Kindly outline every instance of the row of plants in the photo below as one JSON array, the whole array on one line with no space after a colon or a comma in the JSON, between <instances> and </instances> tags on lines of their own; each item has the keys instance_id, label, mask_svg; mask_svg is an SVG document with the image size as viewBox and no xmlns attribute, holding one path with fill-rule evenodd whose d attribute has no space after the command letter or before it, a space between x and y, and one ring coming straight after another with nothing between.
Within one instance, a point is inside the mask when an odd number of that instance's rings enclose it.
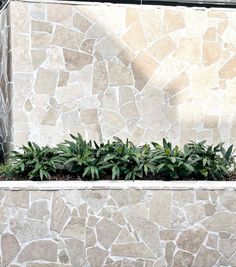
<instances>
[{"instance_id":1,"label":"row of plants","mask_svg":"<svg viewBox=\"0 0 236 267\"><path fill-rule=\"evenodd\" d=\"M227 149L224 148L223 143L216 145L206 145L206 141L200 142L190 142L185 145L182 150L178 146L174 146L169 142L164 139L162 144L154 143L136 146L128 140L125 142L115 136L114 141L100 144L91 141L87 142L79 133L76 137L71 134L72 140L67 140L54 147L45 146L41 147L33 142L28 142L28 146L23 146L20 151L16 151L12 152L8 163L0 167L0 175L6 179L17 179L46 180L55 179L55 176L62 175L69 175L70 179L92 180L107 179L118 180L122 179L129 180L155 179L174 180L226 180L231 176L234 171L235 163L233 147L232 145Z\"/></svg>"}]
</instances>

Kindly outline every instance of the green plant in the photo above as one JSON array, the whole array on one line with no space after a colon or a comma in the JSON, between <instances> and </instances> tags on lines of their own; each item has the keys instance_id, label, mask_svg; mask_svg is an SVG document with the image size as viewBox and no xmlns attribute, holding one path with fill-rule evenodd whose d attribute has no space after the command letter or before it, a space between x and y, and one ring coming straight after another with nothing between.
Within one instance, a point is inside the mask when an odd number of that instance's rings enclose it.
<instances>
[{"instance_id":1,"label":"green plant","mask_svg":"<svg viewBox=\"0 0 236 267\"><path fill-rule=\"evenodd\" d=\"M219 180L223 177L229 176L230 172L229 171L233 164L234 166L234 157L233 144L227 150L223 146L223 142L215 146L213 145L206 145L206 141L195 143L197 142L190 142L184 146L184 151L189 161L193 168L193 176L199 179L199 178L215 180Z\"/></svg>"},{"instance_id":2,"label":"green plant","mask_svg":"<svg viewBox=\"0 0 236 267\"><path fill-rule=\"evenodd\" d=\"M10 177L11 175L11 173L12 165L8 163L4 163L6 164L1 164L0 167L0 176Z\"/></svg>"},{"instance_id":3,"label":"green plant","mask_svg":"<svg viewBox=\"0 0 236 267\"><path fill-rule=\"evenodd\" d=\"M41 179L42 180L46 179L50 179L51 175L55 173L59 168L60 170L60 165L58 159L58 153L56 149L48 146L41 147L36 144L32 142L28 142L28 146L24 146L21 148L21 152L17 151L13 151L10 157L10 161L12 162L12 166L10 170L12 175L26 176L30 179L35 180Z\"/></svg>"}]
</instances>

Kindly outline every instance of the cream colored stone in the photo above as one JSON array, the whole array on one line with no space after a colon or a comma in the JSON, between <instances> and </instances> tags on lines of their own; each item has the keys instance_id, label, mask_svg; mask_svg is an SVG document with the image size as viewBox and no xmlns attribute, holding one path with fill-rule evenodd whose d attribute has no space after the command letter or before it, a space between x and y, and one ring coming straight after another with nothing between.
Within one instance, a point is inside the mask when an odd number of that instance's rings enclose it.
<instances>
[{"instance_id":1,"label":"cream colored stone","mask_svg":"<svg viewBox=\"0 0 236 267\"><path fill-rule=\"evenodd\" d=\"M204 118L204 128L214 128L218 126L218 122L219 120L218 116L205 115Z\"/></svg>"},{"instance_id":2,"label":"cream colored stone","mask_svg":"<svg viewBox=\"0 0 236 267\"><path fill-rule=\"evenodd\" d=\"M8 266L10 266L9 265L18 253L20 250L19 242L13 234L6 233L1 235L1 241L2 255L1 253L3 267Z\"/></svg>"},{"instance_id":3,"label":"cream colored stone","mask_svg":"<svg viewBox=\"0 0 236 267\"><path fill-rule=\"evenodd\" d=\"M96 109L85 109L80 111L81 122L87 124L96 124L98 122L97 111Z\"/></svg>"},{"instance_id":4,"label":"cream colored stone","mask_svg":"<svg viewBox=\"0 0 236 267\"><path fill-rule=\"evenodd\" d=\"M36 69L45 61L47 57L46 52L45 50L41 49L37 50L31 50L31 55L33 68Z\"/></svg>"},{"instance_id":5,"label":"cream colored stone","mask_svg":"<svg viewBox=\"0 0 236 267\"><path fill-rule=\"evenodd\" d=\"M177 231L175 230L161 230L160 233L160 239L163 240L175 240L177 233Z\"/></svg>"},{"instance_id":6,"label":"cream colored stone","mask_svg":"<svg viewBox=\"0 0 236 267\"><path fill-rule=\"evenodd\" d=\"M219 72L219 77L222 79L233 79L236 75L236 56L231 57L220 69Z\"/></svg>"},{"instance_id":7,"label":"cream colored stone","mask_svg":"<svg viewBox=\"0 0 236 267\"><path fill-rule=\"evenodd\" d=\"M171 32L178 30L185 27L185 25L183 17L181 13L181 11L172 9L167 9L164 11L163 24L163 31L168 33Z\"/></svg>"},{"instance_id":8,"label":"cream colored stone","mask_svg":"<svg viewBox=\"0 0 236 267\"><path fill-rule=\"evenodd\" d=\"M48 4L47 7L47 17L48 21L53 22L59 23L68 26L72 26L72 21L73 15L72 17L73 11L73 6L69 5L63 5L63 9L62 6L60 4L56 4L55 3L51 4Z\"/></svg>"},{"instance_id":9,"label":"cream colored stone","mask_svg":"<svg viewBox=\"0 0 236 267\"><path fill-rule=\"evenodd\" d=\"M158 224L162 225L166 227L170 227L171 223L171 192L167 191L161 191L154 193L150 203L149 215L150 219L151 220ZM161 208L164 206L162 205L165 205L165 209Z\"/></svg>"},{"instance_id":10,"label":"cream colored stone","mask_svg":"<svg viewBox=\"0 0 236 267\"><path fill-rule=\"evenodd\" d=\"M57 243L50 240L38 240L32 242L28 244L22 249L17 258L18 262L21 263L29 261L34 261L38 260L51 261L53 262L57 260Z\"/></svg>"},{"instance_id":11,"label":"cream colored stone","mask_svg":"<svg viewBox=\"0 0 236 267\"><path fill-rule=\"evenodd\" d=\"M67 85L70 73L65 71L61 71L60 70L59 75L58 87L62 87Z\"/></svg>"},{"instance_id":12,"label":"cream colored stone","mask_svg":"<svg viewBox=\"0 0 236 267\"><path fill-rule=\"evenodd\" d=\"M152 45L148 50L148 53L155 58L160 61L161 61L167 57L167 56L173 52L176 47L176 46L173 40L167 35L166 35Z\"/></svg>"},{"instance_id":13,"label":"cream colored stone","mask_svg":"<svg viewBox=\"0 0 236 267\"><path fill-rule=\"evenodd\" d=\"M190 81L186 73L184 72L177 77L169 83L164 87L164 91L167 97L171 97L176 94L180 92L184 89L189 86L190 82Z\"/></svg>"},{"instance_id":14,"label":"cream colored stone","mask_svg":"<svg viewBox=\"0 0 236 267\"><path fill-rule=\"evenodd\" d=\"M65 62L65 67L67 71L77 71L82 69L87 65L92 63L92 57L89 55L84 53L78 52L71 50L67 49L63 49L64 58Z\"/></svg>"},{"instance_id":15,"label":"cream colored stone","mask_svg":"<svg viewBox=\"0 0 236 267\"><path fill-rule=\"evenodd\" d=\"M206 216L211 216L215 213L216 209L215 205L209 203L204 205L205 211Z\"/></svg>"},{"instance_id":16,"label":"cream colored stone","mask_svg":"<svg viewBox=\"0 0 236 267\"><path fill-rule=\"evenodd\" d=\"M207 66L213 64L217 62L220 58L221 49L219 44L215 42L203 42L203 64Z\"/></svg>"},{"instance_id":17,"label":"cream colored stone","mask_svg":"<svg viewBox=\"0 0 236 267\"><path fill-rule=\"evenodd\" d=\"M203 37L204 40L209 41L218 41L216 40L217 36L217 28L213 27L209 27L206 31Z\"/></svg>"},{"instance_id":18,"label":"cream colored stone","mask_svg":"<svg viewBox=\"0 0 236 267\"><path fill-rule=\"evenodd\" d=\"M62 47L71 49L78 50L83 39L83 34L77 31L64 27L60 26L56 26L56 28L54 32L51 44L54 45Z\"/></svg>"},{"instance_id":19,"label":"cream colored stone","mask_svg":"<svg viewBox=\"0 0 236 267\"><path fill-rule=\"evenodd\" d=\"M139 9L139 14L138 14L142 23L143 28L147 39L150 43L156 40L160 37L162 33L161 28L162 20L161 22L162 17L162 13L160 9L157 9L153 8L149 9L143 8L144 9Z\"/></svg>"},{"instance_id":20,"label":"cream colored stone","mask_svg":"<svg viewBox=\"0 0 236 267\"><path fill-rule=\"evenodd\" d=\"M136 21L123 36L122 38L127 45L134 51L138 51L145 48L147 45L147 43L143 28L139 20Z\"/></svg>"},{"instance_id":21,"label":"cream colored stone","mask_svg":"<svg viewBox=\"0 0 236 267\"><path fill-rule=\"evenodd\" d=\"M175 191L173 194L173 200L183 202L194 202L194 193L190 191L186 191L188 190L184 191Z\"/></svg>"},{"instance_id":22,"label":"cream colored stone","mask_svg":"<svg viewBox=\"0 0 236 267\"><path fill-rule=\"evenodd\" d=\"M193 204L185 207L187 218L187 219L190 224L193 224L199 221L204 218L205 218L205 209L203 204L199 203L197 204Z\"/></svg>"},{"instance_id":23,"label":"cream colored stone","mask_svg":"<svg viewBox=\"0 0 236 267\"><path fill-rule=\"evenodd\" d=\"M29 33L30 27L30 21L29 10L29 6L24 4L24 3L17 2L12 5L11 12L11 18L12 22L11 23L12 31L22 33ZM22 19L23 18L25 19Z\"/></svg>"},{"instance_id":24,"label":"cream colored stone","mask_svg":"<svg viewBox=\"0 0 236 267\"><path fill-rule=\"evenodd\" d=\"M31 36L31 46L32 48L43 49L41 48L45 49L50 47L49 46L51 41L51 35L45 32L33 32Z\"/></svg>"},{"instance_id":25,"label":"cream colored stone","mask_svg":"<svg viewBox=\"0 0 236 267\"><path fill-rule=\"evenodd\" d=\"M45 219L49 218L50 213L48 208L48 204L46 200L40 200L42 201L37 201L32 203L30 208L27 213L27 217L34 219L41 220L47 220Z\"/></svg>"},{"instance_id":26,"label":"cream colored stone","mask_svg":"<svg viewBox=\"0 0 236 267\"><path fill-rule=\"evenodd\" d=\"M127 257L134 257L151 258L155 258L155 257L150 250L144 243L140 242L135 242L137 243L131 243L117 244L113 244L111 248L111 254L112 256Z\"/></svg>"},{"instance_id":27,"label":"cream colored stone","mask_svg":"<svg viewBox=\"0 0 236 267\"><path fill-rule=\"evenodd\" d=\"M192 64L195 64L200 63L201 49L201 41L199 38L191 37L185 37L181 38L178 46L176 50L173 55L176 59L186 61Z\"/></svg>"},{"instance_id":28,"label":"cream colored stone","mask_svg":"<svg viewBox=\"0 0 236 267\"><path fill-rule=\"evenodd\" d=\"M41 32L45 32L50 34L52 33L53 25L50 23L43 21L35 20L31 20L31 31L34 32L34 31Z\"/></svg>"},{"instance_id":29,"label":"cream colored stone","mask_svg":"<svg viewBox=\"0 0 236 267\"><path fill-rule=\"evenodd\" d=\"M206 244L207 246L212 248L217 249L218 243L218 236L215 234L211 234L211 232L208 236L208 238Z\"/></svg>"},{"instance_id":30,"label":"cream colored stone","mask_svg":"<svg viewBox=\"0 0 236 267\"><path fill-rule=\"evenodd\" d=\"M132 85L133 84L132 73L130 69L127 66L115 63L115 62L110 61L108 64L109 82L111 85L118 86Z\"/></svg>"},{"instance_id":31,"label":"cream colored stone","mask_svg":"<svg viewBox=\"0 0 236 267\"><path fill-rule=\"evenodd\" d=\"M134 242L136 241L131 232L129 232L126 228L122 228L122 229L115 243L127 243Z\"/></svg>"},{"instance_id":32,"label":"cream colored stone","mask_svg":"<svg viewBox=\"0 0 236 267\"><path fill-rule=\"evenodd\" d=\"M110 110L103 110L101 113L101 115L100 120L104 123L101 126L102 130L104 126L105 125L113 128L122 129L124 126L125 128L125 123L123 119L122 118L119 113L114 112Z\"/></svg>"},{"instance_id":33,"label":"cream colored stone","mask_svg":"<svg viewBox=\"0 0 236 267\"><path fill-rule=\"evenodd\" d=\"M64 61L62 51L61 49L55 46L50 46L50 49L48 53L49 55L49 63L51 68L54 69L63 69L64 67Z\"/></svg>"},{"instance_id":34,"label":"cream colored stone","mask_svg":"<svg viewBox=\"0 0 236 267\"><path fill-rule=\"evenodd\" d=\"M165 246L165 257L167 264L167 266L172 266L173 259L175 248L176 247L174 243L172 242L167 242Z\"/></svg>"},{"instance_id":35,"label":"cream colored stone","mask_svg":"<svg viewBox=\"0 0 236 267\"><path fill-rule=\"evenodd\" d=\"M54 94L54 93L56 86L58 77L58 73L56 71L52 71L44 68L39 68L37 74L37 76L35 82L35 89L37 93L43 93L50 94Z\"/></svg>"},{"instance_id":36,"label":"cream colored stone","mask_svg":"<svg viewBox=\"0 0 236 267\"><path fill-rule=\"evenodd\" d=\"M133 102L131 103L125 104L120 107L120 109L122 116L126 119L138 118L139 116L139 114L135 103Z\"/></svg>"},{"instance_id":37,"label":"cream colored stone","mask_svg":"<svg viewBox=\"0 0 236 267\"><path fill-rule=\"evenodd\" d=\"M76 13L73 17L73 26L82 32L84 32L84 33L88 30L91 25L91 22L85 17L78 13Z\"/></svg>"},{"instance_id":38,"label":"cream colored stone","mask_svg":"<svg viewBox=\"0 0 236 267\"><path fill-rule=\"evenodd\" d=\"M95 41L95 39L85 39L81 44L80 49L84 52L89 53L87 54L91 54L93 53L93 49Z\"/></svg>"},{"instance_id":39,"label":"cream colored stone","mask_svg":"<svg viewBox=\"0 0 236 267\"><path fill-rule=\"evenodd\" d=\"M147 83L150 78L155 71L158 66L158 63L153 60L148 54L144 52L140 52L132 62L131 64L133 73L133 75L135 82L135 87L139 90L141 91Z\"/></svg>"},{"instance_id":40,"label":"cream colored stone","mask_svg":"<svg viewBox=\"0 0 236 267\"><path fill-rule=\"evenodd\" d=\"M25 209L29 208L29 192L27 191L7 191L5 195L4 205L8 207L12 207L27 208Z\"/></svg>"}]
</instances>

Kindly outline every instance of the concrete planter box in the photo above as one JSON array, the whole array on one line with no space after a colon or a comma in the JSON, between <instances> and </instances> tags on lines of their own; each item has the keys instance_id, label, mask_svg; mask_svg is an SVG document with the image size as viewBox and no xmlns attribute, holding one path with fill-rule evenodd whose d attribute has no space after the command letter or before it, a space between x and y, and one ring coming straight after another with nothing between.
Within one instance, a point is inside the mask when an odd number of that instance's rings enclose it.
<instances>
[{"instance_id":1,"label":"concrete planter box","mask_svg":"<svg viewBox=\"0 0 236 267\"><path fill-rule=\"evenodd\" d=\"M1 201L0 214L1 248L2 266L50 267L87 266L97 267L104 266L173 266L177 267L188 266L200 267L221 266L236 266L236 182L168 182L154 181L118 182L107 181L91 182L34 182L23 181L19 182L0 182L0 197Z\"/></svg>"}]
</instances>

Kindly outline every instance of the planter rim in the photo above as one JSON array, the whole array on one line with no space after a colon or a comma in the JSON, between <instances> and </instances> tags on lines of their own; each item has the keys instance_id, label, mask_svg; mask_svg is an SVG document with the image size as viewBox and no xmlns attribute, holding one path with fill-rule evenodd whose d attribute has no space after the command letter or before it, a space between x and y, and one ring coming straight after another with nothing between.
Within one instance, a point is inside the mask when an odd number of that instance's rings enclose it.
<instances>
[{"instance_id":1,"label":"planter rim","mask_svg":"<svg viewBox=\"0 0 236 267\"><path fill-rule=\"evenodd\" d=\"M145 180L141 181L78 181L0 181L0 190L9 190L34 191L43 190L47 191L64 190L123 190L131 189L138 190L196 190L223 190L227 189L236 191L236 181L150 181Z\"/></svg>"}]
</instances>

